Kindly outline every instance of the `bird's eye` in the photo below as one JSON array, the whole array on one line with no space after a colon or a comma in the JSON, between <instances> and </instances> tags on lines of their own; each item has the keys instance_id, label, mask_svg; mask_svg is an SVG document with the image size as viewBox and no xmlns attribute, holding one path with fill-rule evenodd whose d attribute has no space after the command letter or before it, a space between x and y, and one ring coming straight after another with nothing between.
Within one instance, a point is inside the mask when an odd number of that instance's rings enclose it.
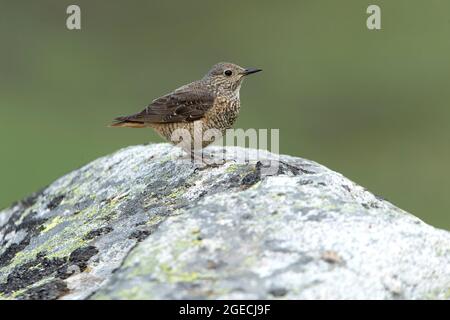
<instances>
[{"instance_id":1,"label":"bird's eye","mask_svg":"<svg viewBox=\"0 0 450 320\"><path fill-rule=\"evenodd\" d=\"M232 75L232 71L230 70L225 70L224 73L226 76L231 76Z\"/></svg>"}]
</instances>

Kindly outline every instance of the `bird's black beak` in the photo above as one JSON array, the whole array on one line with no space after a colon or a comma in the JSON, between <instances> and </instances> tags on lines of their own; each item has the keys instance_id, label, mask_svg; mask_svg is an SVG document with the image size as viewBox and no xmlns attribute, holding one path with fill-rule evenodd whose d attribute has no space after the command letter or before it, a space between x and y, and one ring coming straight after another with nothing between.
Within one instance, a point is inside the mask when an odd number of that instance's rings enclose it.
<instances>
[{"instance_id":1,"label":"bird's black beak","mask_svg":"<svg viewBox=\"0 0 450 320\"><path fill-rule=\"evenodd\" d=\"M250 68L246 68L248 69L245 69L242 73L244 76L255 73L262 71L262 69Z\"/></svg>"}]
</instances>

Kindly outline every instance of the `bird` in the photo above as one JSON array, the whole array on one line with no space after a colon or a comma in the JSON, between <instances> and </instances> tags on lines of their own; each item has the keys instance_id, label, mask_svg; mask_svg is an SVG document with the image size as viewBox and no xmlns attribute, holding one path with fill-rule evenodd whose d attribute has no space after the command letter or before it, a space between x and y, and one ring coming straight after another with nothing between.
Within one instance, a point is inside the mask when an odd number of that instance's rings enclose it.
<instances>
[{"instance_id":1,"label":"bird","mask_svg":"<svg viewBox=\"0 0 450 320\"><path fill-rule=\"evenodd\" d=\"M182 86L167 94L155 99L140 112L131 115L116 117L110 127L148 128L152 128L164 139L180 147L193 157L200 151L225 133L226 130L232 128L240 112L240 90L244 77L262 71L262 69L254 68L244 68L236 64L227 62L221 62L214 65L203 78ZM209 130L215 132L206 137L205 133ZM198 144L196 139L202 139Z\"/></svg>"}]
</instances>

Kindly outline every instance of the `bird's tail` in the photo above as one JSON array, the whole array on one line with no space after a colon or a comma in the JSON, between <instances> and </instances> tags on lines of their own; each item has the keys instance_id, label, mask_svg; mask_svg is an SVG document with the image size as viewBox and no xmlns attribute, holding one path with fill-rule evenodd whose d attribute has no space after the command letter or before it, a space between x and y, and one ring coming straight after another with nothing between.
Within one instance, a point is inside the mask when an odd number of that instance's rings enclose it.
<instances>
[{"instance_id":1,"label":"bird's tail","mask_svg":"<svg viewBox=\"0 0 450 320\"><path fill-rule=\"evenodd\" d=\"M142 128L147 126L143 123L145 122L138 121L134 121L129 119L129 117L117 117L119 118L115 118L113 123L108 126L111 127L123 127L138 128Z\"/></svg>"}]
</instances>

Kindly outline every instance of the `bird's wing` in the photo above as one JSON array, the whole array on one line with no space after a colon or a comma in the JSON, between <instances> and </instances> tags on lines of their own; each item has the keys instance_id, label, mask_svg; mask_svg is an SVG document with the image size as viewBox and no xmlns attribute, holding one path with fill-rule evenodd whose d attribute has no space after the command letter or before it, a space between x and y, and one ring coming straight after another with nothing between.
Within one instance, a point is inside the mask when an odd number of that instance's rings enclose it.
<instances>
[{"instance_id":1,"label":"bird's wing","mask_svg":"<svg viewBox=\"0 0 450 320\"><path fill-rule=\"evenodd\" d=\"M156 99L142 111L136 114L124 117L116 118L116 121L127 121L141 123L161 123L184 122L194 121L202 118L207 111L214 105L214 96L210 93L203 89L189 87L185 86L171 93Z\"/></svg>"}]
</instances>

